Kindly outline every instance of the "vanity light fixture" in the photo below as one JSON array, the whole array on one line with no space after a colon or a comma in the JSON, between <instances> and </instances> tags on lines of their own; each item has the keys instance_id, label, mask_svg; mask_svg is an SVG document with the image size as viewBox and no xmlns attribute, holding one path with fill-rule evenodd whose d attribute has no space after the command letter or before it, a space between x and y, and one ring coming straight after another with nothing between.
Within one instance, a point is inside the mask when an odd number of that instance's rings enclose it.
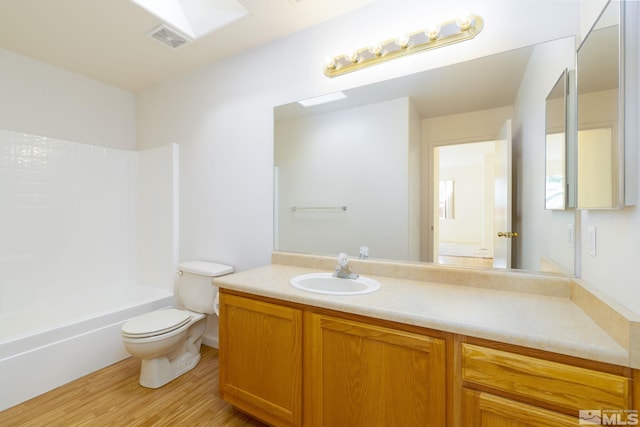
<instances>
[{"instance_id":1,"label":"vanity light fixture","mask_svg":"<svg viewBox=\"0 0 640 427\"><path fill-rule=\"evenodd\" d=\"M417 31L402 33L395 38L384 41L373 41L366 47L348 51L343 54L326 58L324 64L324 74L330 78L406 55L445 46L474 38L483 29L484 21L479 15L466 15L440 24L430 24Z\"/></svg>"},{"instance_id":2,"label":"vanity light fixture","mask_svg":"<svg viewBox=\"0 0 640 427\"><path fill-rule=\"evenodd\" d=\"M305 107L308 107L335 101L346 98L346 95L342 92L335 92L324 95L320 96L299 101L297 102Z\"/></svg>"}]
</instances>

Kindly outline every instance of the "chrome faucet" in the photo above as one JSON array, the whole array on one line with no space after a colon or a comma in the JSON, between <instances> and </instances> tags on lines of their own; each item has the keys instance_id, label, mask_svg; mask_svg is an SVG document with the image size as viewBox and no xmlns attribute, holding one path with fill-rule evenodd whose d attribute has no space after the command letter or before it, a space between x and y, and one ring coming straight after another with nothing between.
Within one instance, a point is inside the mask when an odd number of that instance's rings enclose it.
<instances>
[{"instance_id":1,"label":"chrome faucet","mask_svg":"<svg viewBox=\"0 0 640 427\"><path fill-rule=\"evenodd\" d=\"M348 266L348 258L346 253L340 253L337 258L338 264L333 275L334 277L350 279L356 279L360 276L356 273L352 273Z\"/></svg>"}]
</instances>

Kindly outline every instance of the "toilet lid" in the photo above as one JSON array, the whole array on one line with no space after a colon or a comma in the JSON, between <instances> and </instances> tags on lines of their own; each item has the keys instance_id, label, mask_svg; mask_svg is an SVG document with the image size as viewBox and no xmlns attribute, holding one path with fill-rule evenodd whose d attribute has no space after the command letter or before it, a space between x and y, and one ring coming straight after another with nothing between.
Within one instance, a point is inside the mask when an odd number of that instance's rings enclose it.
<instances>
[{"instance_id":1,"label":"toilet lid","mask_svg":"<svg viewBox=\"0 0 640 427\"><path fill-rule=\"evenodd\" d=\"M123 324L121 329L124 336L135 338L140 338L157 335L170 332L183 326L191 320L191 313L185 311L174 309L165 309L147 313L132 319Z\"/></svg>"}]
</instances>

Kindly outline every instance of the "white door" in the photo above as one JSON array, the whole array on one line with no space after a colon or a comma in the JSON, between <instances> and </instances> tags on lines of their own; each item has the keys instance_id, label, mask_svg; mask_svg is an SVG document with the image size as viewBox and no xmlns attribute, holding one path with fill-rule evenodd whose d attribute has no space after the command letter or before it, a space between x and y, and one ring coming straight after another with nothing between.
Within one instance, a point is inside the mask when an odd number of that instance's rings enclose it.
<instances>
[{"instance_id":1,"label":"white door","mask_svg":"<svg viewBox=\"0 0 640 427\"><path fill-rule=\"evenodd\" d=\"M495 142L495 191L494 234L494 251L493 268L511 268L511 239L517 236L512 233L512 152L511 129L511 121L507 120L503 126Z\"/></svg>"}]
</instances>

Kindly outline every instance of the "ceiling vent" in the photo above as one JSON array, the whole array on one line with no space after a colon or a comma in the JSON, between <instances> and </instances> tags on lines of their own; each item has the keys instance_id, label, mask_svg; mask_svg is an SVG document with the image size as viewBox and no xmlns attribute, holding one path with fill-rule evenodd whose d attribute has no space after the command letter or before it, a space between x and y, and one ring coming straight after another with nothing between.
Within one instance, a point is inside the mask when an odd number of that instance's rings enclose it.
<instances>
[{"instance_id":1,"label":"ceiling vent","mask_svg":"<svg viewBox=\"0 0 640 427\"><path fill-rule=\"evenodd\" d=\"M192 39L182 34L170 27L164 24L160 25L148 33L147 32L147 36L160 43L174 50L179 49L188 44L192 43L194 41Z\"/></svg>"}]
</instances>

